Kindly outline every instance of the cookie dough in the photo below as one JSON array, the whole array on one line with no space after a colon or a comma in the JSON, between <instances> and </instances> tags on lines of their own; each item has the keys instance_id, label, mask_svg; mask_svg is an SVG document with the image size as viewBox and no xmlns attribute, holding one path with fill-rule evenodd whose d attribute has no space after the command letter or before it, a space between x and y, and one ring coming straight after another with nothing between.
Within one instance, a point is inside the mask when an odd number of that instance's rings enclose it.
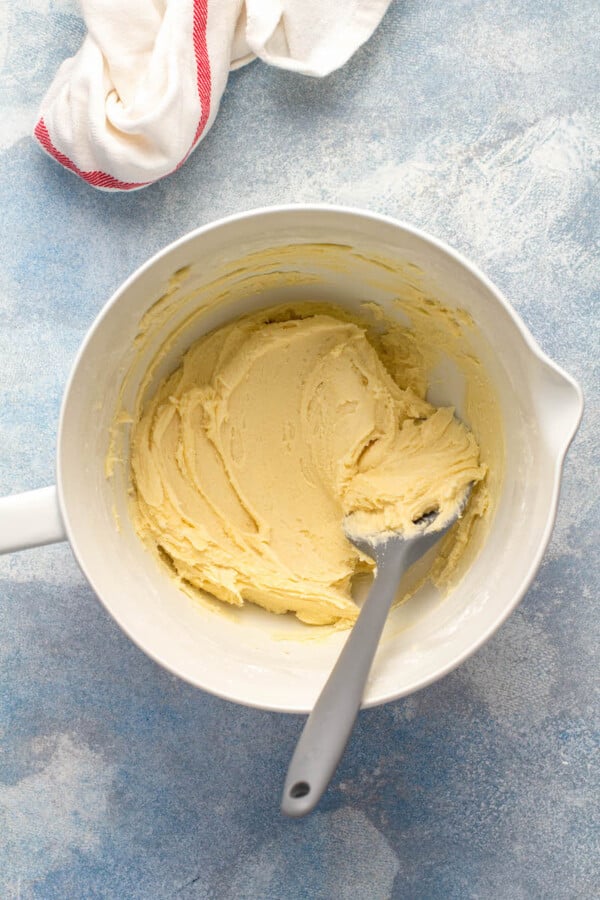
<instances>
[{"instance_id":1,"label":"cookie dough","mask_svg":"<svg viewBox=\"0 0 600 900\"><path fill-rule=\"evenodd\" d=\"M354 531L413 530L413 521L434 508L449 518L471 482L478 483L486 476L475 437L447 408L436 408L425 400L426 379L417 347L402 338L378 353L365 328L337 309L275 308L235 321L203 337L189 349L176 371L160 386L133 426L131 450L134 525L143 539L158 552L178 579L237 606L248 600L276 613L291 611L308 624L353 622L359 612L350 592L353 575L373 567L344 536L343 522L349 516Z\"/></svg>"}]
</instances>

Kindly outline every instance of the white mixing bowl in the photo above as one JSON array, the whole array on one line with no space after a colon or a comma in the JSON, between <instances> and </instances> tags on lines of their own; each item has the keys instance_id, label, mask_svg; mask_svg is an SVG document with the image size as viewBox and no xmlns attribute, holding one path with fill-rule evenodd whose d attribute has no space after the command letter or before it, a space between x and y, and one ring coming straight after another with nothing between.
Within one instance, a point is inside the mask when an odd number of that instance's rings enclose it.
<instances>
[{"instance_id":1,"label":"white mixing bowl","mask_svg":"<svg viewBox=\"0 0 600 900\"><path fill-rule=\"evenodd\" d=\"M428 291L451 308L459 307L471 314L483 339L476 348L494 385L501 408L506 453L504 482L485 544L457 587L443 599L429 586L393 612L368 682L364 706L376 705L413 692L449 672L488 639L519 602L532 581L550 537L558 499L562 462L582 414L582 395L576 383L542 353L525 326L496 288L459 254L424 233L386 217L343 208L297 206L252 211L198 229L157 254L122 285L94 322L77 356L62 404L57 455L57 487L0 499L0 550L8 551L67 538L87 578L104 605L130 638L156 661L192 684L234 701L279 711L306 712L312 707L346 637L342 631L315 638L314 630L254 608L222 613L194 600L177 588L134 533L126 513L127 459L111 481L104 476L110 429L124 379L122 402L130 405L157 348L178 328L171 347L154 380L173 368L191 340L241 312L264 304L284 290L304 296L308 290L355 305L362 299L378 301L390 316L401 316L391 301L403 291L393 268L421 273ZM351 247L361 258L361 269L349 273L325 256L303 253L306 244ZM442 400L461 407L463 387L449 379ZM239 271L249 256L255 260L252 278ZM115 509L120 519L120 531L115 526ZM203 316L194 315L205 304Z\"/></svg>"}]
</instances>

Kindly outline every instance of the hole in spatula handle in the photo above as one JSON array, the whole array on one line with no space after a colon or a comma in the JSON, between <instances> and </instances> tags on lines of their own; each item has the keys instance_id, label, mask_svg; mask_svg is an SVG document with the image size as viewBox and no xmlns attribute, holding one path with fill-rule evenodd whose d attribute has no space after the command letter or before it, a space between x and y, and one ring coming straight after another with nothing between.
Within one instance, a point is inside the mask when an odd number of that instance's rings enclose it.
<instances>
[{"instance_id":1,"label":"hole in spatula handle","mask_svg":"<svg viewBox=\"0 0 600 900\"><path fill-rule=\"evenodd\" d=\"M296 783L290 788L289 793L290 796L295 799L301 798L307 796L310 791L310 785L306 782L302 781Z\"/></svg>"}]
</instances>

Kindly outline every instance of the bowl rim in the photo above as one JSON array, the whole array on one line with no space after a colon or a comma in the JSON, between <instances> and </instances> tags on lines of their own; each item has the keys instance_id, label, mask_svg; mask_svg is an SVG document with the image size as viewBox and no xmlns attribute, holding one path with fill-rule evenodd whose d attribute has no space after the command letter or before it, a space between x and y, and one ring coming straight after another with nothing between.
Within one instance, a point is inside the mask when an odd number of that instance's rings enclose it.
<instances>
[{"instance_id":1,"label":"bowl rim","mask_svg":"<svg viewBox=\"0 0 600 900\"><path fill-rule=\"evenodd\" d=\"M546 521L536 551L510 603L505 605L485 630L454 655L450 661L438 667L428 676L416 678L401 689L378 693L363 701L361 708L372 708L401 698L424 688L450 673L486 643L519 604L533 581L549 542L556 518L564 458L579 426L583 412L583 395L579 384L543 351L519 315L503 294L479 268L447 243L423 230L391 216L356 207L325 203L313 204L294 203L259 207L226 216L193 229L156 252L123 281L103 306L85 334L72 364L62 399L57 434L56 470L58 500L67 536L77 562L99 601L131 641L157 664L188 683L223 699L253 708L296 714L310 712L310 708L302 704L271 704L262 698L247 697L241 689L225 691L212 683L189 677L179 671L157 651L146 647L120 619L117 609L111 607L96 588L78 544L76 531L73 527L62 483L69 477L61 465L68 400L82 362L95 332L122 297L142 275L177 249L201 236L244 220L275 216L311 213L329 215L340 215L387 225L414 236L449 256L481 283L494 297L510 318L531 354L552 370L572 387L577 403L577 412L561 443L555 451L553 474Z\"/></svg>"}]
</instances>

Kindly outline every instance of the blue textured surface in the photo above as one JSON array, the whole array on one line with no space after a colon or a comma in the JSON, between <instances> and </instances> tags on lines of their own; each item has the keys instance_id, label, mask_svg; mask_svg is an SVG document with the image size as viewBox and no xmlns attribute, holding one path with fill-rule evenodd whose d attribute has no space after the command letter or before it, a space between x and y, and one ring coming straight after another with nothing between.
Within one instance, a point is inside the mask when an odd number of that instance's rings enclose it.
<instances>
[{"instance_id":1,"label":"blue textured surface","mask_svg":"<svg viewBox=\"0 0 600 900\"><path fill-rule=\"evenodd\" d=\"M37 104L59 62L78 47L83 29L70 0L21 0L0 9L0 155L0 491L7 493L51 483L60 397L77 346L99 309L121 280L154 251L196 225L244 208L285 201L338 201L380 210L424 227L468 254L507 293L546 351L581 381L589 406L568 458L557 525L538 577L521 606L483 650L443 681L405 700L362 714L348 752L318 813L301 822L283 821L278 812L278 794L301 720L232 706L177 681L144 657L115 627L86 585L66 545L0 559L0 898L222 898L260 900L419 898L592 898L598 885L598 367L598 257L596 249L600 147L596 0L460 0L395 2L378 32L345 69L320 82L253 65L232 75L215 128L178 174L138 194L109 196L95 192L43 156L28 137Z\"/></svg>"}]
</instances>

